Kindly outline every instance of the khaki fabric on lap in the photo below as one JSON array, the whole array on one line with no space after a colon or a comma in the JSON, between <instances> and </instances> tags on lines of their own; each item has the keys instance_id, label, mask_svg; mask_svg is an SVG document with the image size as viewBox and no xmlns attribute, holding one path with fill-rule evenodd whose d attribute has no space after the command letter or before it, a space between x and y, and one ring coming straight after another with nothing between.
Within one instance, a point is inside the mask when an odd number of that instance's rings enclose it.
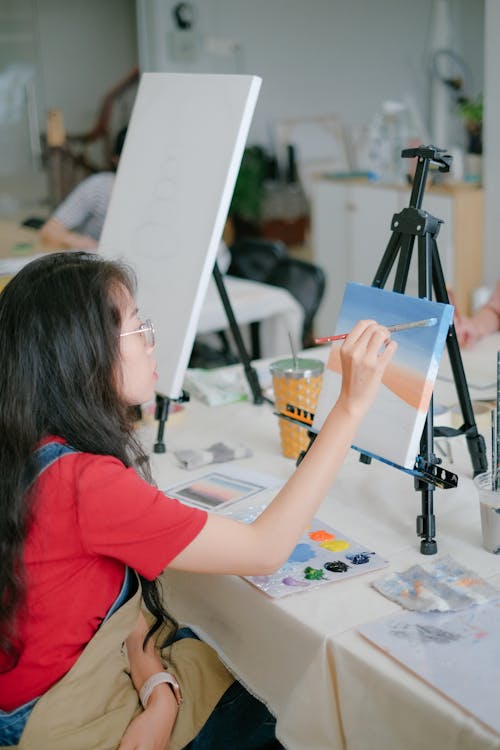
<instances>
[{"instance_id":1,"label":"khaki fabric on lap","mask_svg":"<svg viewBox=\"0 0 500 750\"><path fill-rule=\"evenodd\" d=\"M192 638L183 638L160 650L161 658L165 667L176 676L180 685L183 701L179 709L169 745L169 750L180 750L196 736L207 720L222 696L234 681L234 677L219 659L215 650L202 641ZM157 645L165 640L169 631L168 626L164 625L155 636ZM150 624L154 618L146 609L143 613Z\"/></svg>"},{"instance_id":2,"label":"khaki fabric on lap","mask_svg":"<svg viewBox=\"0 0 500 750\"><path fill-rule=\"evenodd\" d=\"M86 647L78 660L68 673L38 700L29 718L17 748L25 750L116 750L126 728L134 716L142 710L130 677L130 670L124 642L136 623L141 604L141 589L104 623ZM215 651L205 643L192 639L182 639L161 652L164 665L177 676L182 691L183 699L174 727L169 750L180 750L198 734L222 695L235 679L219 660ZM156 640L164 639L166 632L164 627Z\"/></svg>"}]
</instances>

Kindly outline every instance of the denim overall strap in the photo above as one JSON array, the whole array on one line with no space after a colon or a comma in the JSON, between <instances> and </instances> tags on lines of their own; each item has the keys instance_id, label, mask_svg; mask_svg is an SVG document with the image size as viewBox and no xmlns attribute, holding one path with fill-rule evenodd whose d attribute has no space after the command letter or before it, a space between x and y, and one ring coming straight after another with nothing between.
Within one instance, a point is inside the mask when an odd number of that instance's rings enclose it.
<instances>
[{"instance_id":1,"label":"denim overall strap","mask_svg":"<svg viewBox=\"0 0 500 750\"><path fill-rule=\"evenodd\" d=\"M138 587L138 582L137 577L132 570L127 566L125 569L124 579L118 596L112 604L104 618L103 622L107 621L120 607L134 595Z\"/></svg>"},{"instance_id":2,"label":"denim overall strap","mask_svg":"<svg viewBox=\"0 0 500 750\"><path fill-rule=\"evenodd\" d=\"M29 483L31 485L41 474L45 470L62 456L73 453L78 452L76 449L68 445L52 441L38 448L34 453L35 461L36 473ZM118 596L112 604L104 618L103 622L107 620L112 614L134 594L137 589L137 578L127 566L126 568L123 583Z\"/></svg>"},{"instance_id":3,"label":"denim overall strap","mask_svg":"<svg viewBox=\"0 0 500 750\"><path fill-rule=\"evenodd\" d=\"M45 444L36 450L33 455L34 459L34 469L28 472L28 487L42 474L42 472L46 469L61 457L68 454L78 452L76 449L68 445L52 441Z\"/></svg>"}]
</instances>

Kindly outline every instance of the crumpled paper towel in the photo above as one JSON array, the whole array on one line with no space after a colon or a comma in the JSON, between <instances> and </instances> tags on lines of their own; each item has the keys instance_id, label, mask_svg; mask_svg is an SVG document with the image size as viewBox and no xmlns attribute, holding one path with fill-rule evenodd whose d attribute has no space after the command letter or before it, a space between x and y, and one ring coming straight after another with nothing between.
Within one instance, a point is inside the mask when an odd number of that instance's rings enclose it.
<instances>
[{"instance_id":1,"label":"crumpled paper towel","mask_svg":"<svg viewBox=\"0 0 500 750\"><path fill-rule=\"evenodd\" d=\"M231 460L249 457L252 455L251 449L239 443L218 442L213 444L204 450L192 450L190 449L175 451L174 454L183 468L190 470L213 463L221 463Z\"/></svg>"},{"instance_id":2,"label":"crumpled paper towel","mask_svg":"<svg viewBox=\"0 0 500 750\"><path fill-rule=\"evenodd\" d=\"M500 590L490 584L476 573L464 567L449 555L446 555L425 565L415 565L403 572L396 572L372 582L372 586L386 597L398 603L408 610L424 612L431 611L438 611L442 612L463 610L471 606L484 603L500 597Z\"/></svg>"}]
</instances>

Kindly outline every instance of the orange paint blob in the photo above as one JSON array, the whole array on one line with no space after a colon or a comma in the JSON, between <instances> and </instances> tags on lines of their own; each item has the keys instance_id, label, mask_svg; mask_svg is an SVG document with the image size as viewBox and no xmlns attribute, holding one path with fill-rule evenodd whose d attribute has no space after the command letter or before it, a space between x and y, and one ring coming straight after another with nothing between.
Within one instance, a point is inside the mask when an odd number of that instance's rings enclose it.
<instances>
[{"instance_id":1,"label":"orange paint blob","mask_svg":"<svg viewBox=\"0 0 500 750\"><path fill-rule=\"evenodd\" d=\"M320 546L330 551L337 552L346 549L350 546L350 543L345 540L326 540L321 543Z\"/></svg>"},{"instance_id":2,"label":"orange paint blob","mask_svg":"<svg viewBox=\"0 0 500 750\"><path fill-rule=\"evenodd\" d=\"M328 540L336 538L334 537L336 536L324 530L317 530L309 533L309 537L314 541L320 542Z\"/></svg>"}]
</instances>

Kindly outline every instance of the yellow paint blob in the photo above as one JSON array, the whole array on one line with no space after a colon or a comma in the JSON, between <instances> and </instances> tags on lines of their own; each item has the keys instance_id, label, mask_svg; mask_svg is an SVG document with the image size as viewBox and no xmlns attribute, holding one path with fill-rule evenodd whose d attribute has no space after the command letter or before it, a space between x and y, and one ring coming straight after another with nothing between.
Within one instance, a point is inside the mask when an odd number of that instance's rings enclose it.
<instances>
[{"instance_id":1,"label":"yellow paint blob","mask_svg":"<svg viewBox=\"0 0 500 750\"><path fill-rule=\"evenodd\" d=\"M346 549L350 546L350 543L345 540L326 540L321 543L320 546L330 551L337 552Z\"/></svg>"}]
</instances>

